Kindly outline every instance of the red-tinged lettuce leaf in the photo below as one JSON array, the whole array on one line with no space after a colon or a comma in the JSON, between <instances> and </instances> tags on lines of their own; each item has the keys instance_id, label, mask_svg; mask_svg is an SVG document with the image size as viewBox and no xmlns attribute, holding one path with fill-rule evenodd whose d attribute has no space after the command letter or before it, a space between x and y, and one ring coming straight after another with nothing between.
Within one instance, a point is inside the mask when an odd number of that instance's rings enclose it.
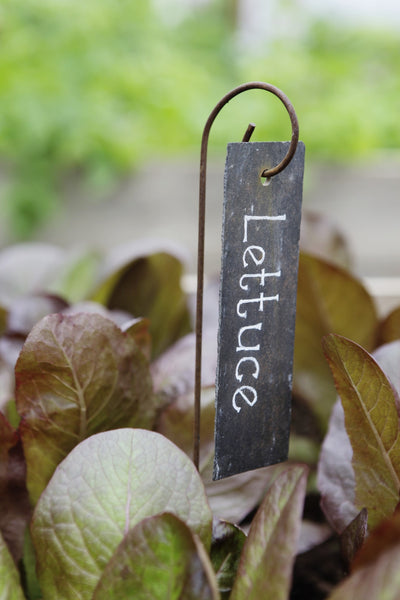
<instances>
[{"instance_id":1,"label":"red-tinged lettuce leaf","mask_svg":"<svg viewBox=\"0 0 400 600\"><path fill-rule=\"evenodd\" d=\"M400 545L400 512L399 505L393 515L387 519L384 519L370 534L363 545L359 549L351 564L352 572L374 563L379 556L388 550L396 546Z\"/></svg>"},{"instance_id":2,"label":"red-tinged lettuce leaf","mask_svg":"<svg viewBox=\"0 0 400 600\"><path fill-rule=\"evenodd\" d=\"M178 600L219 600L216 578L206 552L185 523L172 514L166 513L144 519L128 532L106 567L93 595L93 600L117 600L131 598L137 600L165 600L171 598Z\"/></svg>"},{"instance_id":3,"label":"red-tinged lettuce leaf","mask_svg":"<svg viewBox=\"0 0 400 600\"><path fill-rule=\"evenodd\" d=\"M382 519L392 514L399 501L400 477L400 447L399 420L396 404L398 400L397 394L376 361L361 347L348 339L332 334L324 338L323 347L334 377L336 387L341 398L345 416L345 425L353 450L352 464L355 475L355 506L360 510L365 507L368 511L368 523L370 529L377 525Z\"/></svg>"},{"instance_id":4,"label":"red-tinged lettuce leaf","mask_svg":"<svg viewBox=\"0 0 400 600\"><path fill-rule=\"evenodd\" d=\"M194 397L193 392L180 396L163 410L157 422L156 431L164 435L172 441L188 455L193 456L194 411ZM214 452L215 387L214 386L206 388L202 388L201 393L200 432L200 473L204 469Z\"/></svg>"},{"instance_id":5,"label":"red-tinged lettuce leaf","mask_svg":"<svg viewBox=\"0 0 400 600\"><path fill-rule=\"evenodd\" d=\"M170 401L176 400L180 396L186 395L194 390L195 368L195 335L190 333L179 340L152 363L151 370L155 392L166 397ZM215 378L217 359L217 336L216 331L210 330L203 331L202 350L203 348L201 382L203 387L208 387L215 384Z\"/></svg>"},{"instance_id":6,"label":"red-tinged lettuce leaf","mask_svg":"<svg viewBox=\"0 0 400 600\"><path fill-rule=\"evenodd\" d=\"M318 467L318 485L322 498L322 507L327 519L338 533L342 532L356 515L358 511L355 505L355 478L352 463L353 450L345 428L344 411L339 399L334 406L330 420L328 432L322 446ZM398 367L400 359L400 342L396 341L380 347L374 351L373 356L395 389L399 394L400 388L400 375Z\"/></svg>"},{"instance_id":7,"label":"red-tinged lettuce leaf","mask_svg":"<svg viewBox=\"0 0 400 600\"><path fill-rule=\"evenodd\" d=\"M149 332L150 323L149 319L145 318L133 318L121 326L122 331L126 333L128 336L132 337L143 353L150 362L151 356L151 351L152 343L150 331Z\"/></svg>"},{"instance_id":8,"label":"red-tinged lettuce leaf","mask_svg":"<svg viewBox=\"0 0 400 600\"><path fill-rule=\"evenodd\" d=\"M363 546L368 532L368 511L364 508L346 528L340 537L341 551L342 557L345 562L348 572L355 556Z\"/></svg>"},{"instance_id":9,"label":"red-tinged lettuce leaf","mask_svg":"<svg viewBox=\"0 0 400 600\"><path fill-rule=\"evenodd\" d=\"M243 473L217 481L212 481L212 476L213 456L211 456L208 465L204 465L201 475L205 485L208 498L214 516L232 523L239 524L258 506L264 495L269 483L275 476L281 465L277 465L266 467Z\"/></svg>"},{"instance_id":10,"label":"red-tinged lettuce leaf","mask_svg":"<svg viewBox=\"0 0 400 600\"><path fill-rule=\"evenodd\" d=\"M373 348L375 344L378 319L372 299L359 281L346 271L321 259L301 253L299 267L298 285L293 384L295 393L306 400L319 420L323 432L325 432L332 407L336 397L330 374L321 347L321 338L327 334L334 333L346 336L360 344L368 350Z\"/></svg>"},{"instance_id":11,"label":"red-tinged lettuce leaf","mask_svg":"<svg viewBox=\"0 0 400 600\"><path fill-rule=\"evenodd\" d=\"M400 307L397 307L385 317L380 326L379 336L381 345L391 342L400 338Z\"/></svg>"},{"instance_id":12,"label":"red-tinged lettuce leaf","mask_svg":"<svg viewBox=\"0 0 400 600\"><path fill-rule=\"evenodd\" d=\"M5 542L0 533L0 598L6 600L26 600L20 583L20 579L18 571Z\"/></svg>"},{"instance_id":13,"label":"red-tinged lettuce leaf","mask_svg":"<svg viewBox=\"0 0 400 600\"><path fill-rule=\"evenodd\" d=\"M16 563L21 559L23 552L24 533L31 516L31 510L26 485L26 469L22 446L18 433L10 426L2 413L0 413L0 532L9 549Z\"/></svg>"},{"instance_id":14,"label":"red-tinged lettuce leaf","mask_svg":"<svg viewBox=\"0 0 400 600\"><path fill-rule=\"evenodd\" d=\"M126 312L117 310L109 310L105 307L97 302L91 301L81 301L70 306L61 312L65 315L71 315L79 313L84 313L99 314L105 318L107 318L114 322L121 329L132 320L132 315Z\"/></svg>"},{"instance_id":15,"label":"red-tinged lettuce leaf","mask_svg":"<svg viewBox=\"0 0 400 600\"><path fill-rule=\"evenodd\" d=\"M338 533L342 533L347 526L357 515L359 511L355 505L355 475L352 463L353 451L345 426L345 418L342 403L338 400L333 407L328 432L322 445L318 467L317 485L321 495L321 506L329 523Z\"/></svg>"},{"instance_id":16,"label":"red-tinged lettuce leaf","mask_svg":"<svg viewBox=\"0 0 400 600\"><path fill-rule=\"evenodd\" d=\"M78 445L58 467L36 506L32 523L32 537L37 555L39 580L43 594L43 600L71 600L78 597L82 600L91 599L104 570L124 536L143 519L164 512L171 512L186 523L189 528L200 538L206 549L210 549L212 516L201 480L193 464L185 454L164 437L156 433L138 429L120 429L95 435Z\"/></svg>"},{"instance_id":17,"label":"red-tinged lettuce leaf","mask_svg":"<svg viewBox=\"0 0 400 600\"><path fill-rule=\"evenodd\" d=\"M152 363L151 370L155 393L159 395L161 403L169 405L162 411L155 429L170 439L190 456L193 456L194 402L195 352L195 334L189 334L177 342ZM215 394L214 387L216 367L216 335L206 331L203 337L202 381L200 431L200 469L201 473L214 451L214 440Z\"/></svg>"},{"instance_id":18,"label":"red-tinged lettuce leaf","mask_svg":"<svg viewBox=\"0 0 400 600\"><path fill-rule=\"evenodd\" d=\"M246 535L238 526L214 518L213 523L213 532L210 556L214 571L216 575L219 590L222 598L228 598L234 582L236 575L243 546L246 540Z\"/></svg>"},{"instance_id":19,"label":"red-tinged lettuce leaf","mask_svg":"<svg viewBox=\"0 0 400 600\"><path fill-rule=\"evenodd\" d=\"M148 362L131 336L123 333L113 322L97 314L80 314L68 316L57 314L46 317L34 327L26 341L16 366L16 399L18 411L22 418L20 429L27 465L27 481L31 498L34 503L46 485L58 463L82 440L97 432L124 426L152 428L157 407L149 372Z\"/></svg>"},{"instance_id":20,"label":"red-tinged lettuce leaf","mask_svg":"<svg viewBox=\"0 0 400 600\"><path fill-rule=\"evenodd\" d=\"M262 598L272 598L276 600L287 600L290 587L293 561L300 532L303 505L306 488L307 472L306 467L294 465L290 466L286 465L280 471L272 482L262 503L255 516L242 552L236 579L231 593L230 600L258 600Z\"/></svg>"},{"instance_id":21,"label":"red-tinged lettuce leaf","mask_svg":"<svg viewBox=\"0 0 400 600\"><path fill-rule=\"evenodd\" d=\"M153 358L157 356L178 339L190 331L191 327L190 318L186 297L181 287L181 280L183 272L182 263L174 256L166 252L157 252L150 255L140 255L118 266L116 270L106 277L93 295L93 299L113 309L125 310L136 317L147 317L150 321L150 331L152 339L152 346Z\"/></svg>"}]
</instances>

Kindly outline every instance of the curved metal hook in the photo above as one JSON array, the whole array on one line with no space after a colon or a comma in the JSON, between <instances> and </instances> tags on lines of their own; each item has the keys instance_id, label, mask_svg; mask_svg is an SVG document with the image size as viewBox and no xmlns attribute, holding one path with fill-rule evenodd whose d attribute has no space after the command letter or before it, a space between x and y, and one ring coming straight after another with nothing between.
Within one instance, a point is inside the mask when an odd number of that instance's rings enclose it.
<instances>
[{"instance_id":1,"label":"curved metal hook","mask_svg":"<svg viewBox=\"0 0 400 600\"><path fill-rule=\"evenodd\" d=\"M199 200L198 260L197 269L197 294L196 317L196 347L195 370L194 411L194 442L193 459L195 466L199 469L200 433L200 406L201 384L201 364L203 320L204 259L205 215L206 179L207 152L209 135L212 124L223 107L233 98L241 93L250 89L260 89L270 92L279 98L285 106L290 117L292 128L292 136L288 152L282 161L276 166L270 169L266 169L261 173L261 177L270 178L282 171L289 163L295 153L299 136L299 129L297 117L294 108L285 94L279 89L271 84L257 81L243 84L235 88L228 93L219 101L210 114L203 130L201 146L200 169ZM248 142L254 130L255 125L250 123L242 141Z\"/></svg>"}]
</instances>

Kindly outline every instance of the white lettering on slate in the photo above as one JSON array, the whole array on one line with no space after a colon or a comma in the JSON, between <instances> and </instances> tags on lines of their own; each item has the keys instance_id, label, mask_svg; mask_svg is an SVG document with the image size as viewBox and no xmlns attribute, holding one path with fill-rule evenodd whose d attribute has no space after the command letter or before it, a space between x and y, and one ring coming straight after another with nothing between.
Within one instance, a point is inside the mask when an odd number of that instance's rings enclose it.
<instances>
[{"instance_id":1,"label":"white lettering on slate","mask_svg":"<svg viewBox=\"0 0 400 600\"><path fill-rule=\"evenodd\" d=\"M247 239L248 233L248 225L250 221L260 221L264 220L269 221L282 221L286 220L286 214L282 215L274 216L263 216L245 215L244 218L244 235L243 242L247 242L249 240Z\"/></svg>"},{"instance_id":2,"label":"white lettering on slate","mask_svg":"<svg viewBox=\"0 0 400 600\"><path fill-rule=\"evenodd\" d=\"M242 386L236 390L233 396L232 402L234 407L237 412L240 412L241 407L237 405L236 400L237 396L245 401L249 406L253 406L257 401L257 391L253 387L249 386Z\"/></svg>"},{"instance_id":3,"label":"white lettering on slate","mask_svg":"<svg viewBox=\"0 0 400 600\"><path fill-rule=\"evenodd\" d=\"M239 372L239 369L240 365L246 362L253 362L255 366L255 370L250 374L256 379L257 379L259 374L260 369L259 364L255 357L249 356L251 357L245 357L241 358L237 364L236 369L235 376L238 381L241 382L243 378L243 374Z\"/></svg>"},{"instance_id":4,"label":"white lettering on slate","mask_svg":"<svg viewBox=\"0 0 400 600\"><path fill-rule=\"evenodd\" d=\"M258 288L263 287L273 278L281 278L280 265L276 265L276 271L267 272L264 267L258 272L246 272L239 278L239 286L241 290L250 293L250 297L240 299L236 306L236 314L242 319L247 320L249 311L253 307L259 308L257 312L264 312L265 304L271 302L279 302L279 293L270 296L253 289L256 284ZM236 352L259 352L261 348L257 333L262 330L262 322L240 326L237 336ZM241 384L244 377L258 379L260 371L260 366L256 356L242 356L236 365L235 378ZM242 259L244 269L261 266L266 257L266 251L262 246L251 244L244 248ZM264 215L260 216L250 215L244 215L244 228L243 243L248 243L254 230L252 226L264 222L277 222L286 220L286 214L276 216ZM239 413L242 407L238 405L238 401L243 401L251 407L257 402L258 396L254 385L242 385L235 390L232 399L232 406ZM248 369L244 367L248 362Z\"/></svg>"}]
</instances>

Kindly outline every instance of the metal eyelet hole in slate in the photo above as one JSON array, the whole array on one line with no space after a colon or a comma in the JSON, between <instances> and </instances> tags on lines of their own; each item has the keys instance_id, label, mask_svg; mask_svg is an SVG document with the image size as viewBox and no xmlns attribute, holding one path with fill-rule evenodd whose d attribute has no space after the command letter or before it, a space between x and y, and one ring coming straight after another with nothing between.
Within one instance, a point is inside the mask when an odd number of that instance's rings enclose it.
<instances>
[{"instance_id":1,"label":"metal eyelet hole in slate","mask_svg":"<svg viewBox=\"0 0 400 600\"><path fill-rule=\"evenodd\" d=\"M259 176L265 168L271 168L282 160L288 150L289 142L228 143L225 173L222 244L222 261L220 294L216 401L214 479L220 479L242 472L278 463L287 459L289 442L298 264L305 145L299 141L294 157L283 171L272 178L267 187Z\"/></svg>"}]
</instances>

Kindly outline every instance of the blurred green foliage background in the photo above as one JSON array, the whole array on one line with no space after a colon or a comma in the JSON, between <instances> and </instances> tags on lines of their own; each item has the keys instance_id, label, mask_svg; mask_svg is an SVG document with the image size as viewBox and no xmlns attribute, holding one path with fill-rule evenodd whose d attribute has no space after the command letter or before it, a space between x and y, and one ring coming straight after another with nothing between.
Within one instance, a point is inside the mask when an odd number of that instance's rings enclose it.
<instances>
[{"instance_id":1,"label":"blurred green foliage background","mask_svg":"<svg viewBox=\"0 0 400 600\"><path fill-rule=\"evenodd\" d=\"M167 10L151 0L29 0L2 0L0 7L0 162L5 182L1 206L16 239L27 237L58 204L64 179L76 173L90 185L103 190L124 173L129 172L144 160L158 160L176 154L193 154L197 159L202 129L209 113L221 96L240 83L252 80L268 81L283 89L295 105L308 155L333 161L357 159L379 149L400 149L400 129L398 125L400 36L390 31L358 29L311 20L302 35L286 35L272 40L261 40L247 48L237 40L237 3L227 0L198 3L180 13ZM219 152L230 141L240 140L250 119L257 122L255 139L290 139L290 129L288 117L277 99L260 91L252 91L231 103L214 127L211 151Z\"/></svg>"}]
</instances>

